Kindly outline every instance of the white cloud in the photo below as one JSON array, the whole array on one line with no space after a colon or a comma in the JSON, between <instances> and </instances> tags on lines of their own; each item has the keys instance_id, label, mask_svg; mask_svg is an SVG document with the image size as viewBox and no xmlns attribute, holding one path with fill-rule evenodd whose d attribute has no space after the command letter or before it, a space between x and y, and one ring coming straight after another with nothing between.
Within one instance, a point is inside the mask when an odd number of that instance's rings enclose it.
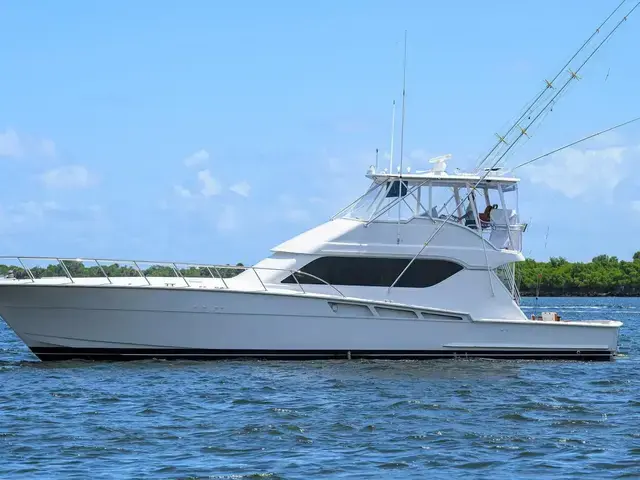
<instances>
[{"instance_id":1,"label":"white cloud","mask_svg":"<svg viewBox=\"0 0 640 480\"><path fill-rule=\"evenodd\" d=\"M4 133L0 133L0 157L4 157L17 158L23 156L24 150L22 143L18 135L15 131L11 129L7 129Z\"/></svg>"},{"instance_id":2,"label":"white cloud","mask_svg":"<svg viewBox=\"0 0 640 480\"><path fill-rule=\"evenodd\" d=\"M250 193L251 188L250 184L245 181L241 181L241 182L235 184L230 187L230 190L244 197L248 197Z\"/></svg>"},{"instance_id":3,"label":"white cloud","mask_svg":"<svg viewBox=\"0 0 640 480\"><path fill-rule=\"evenodd\" d=\"M211 172L207 169L198 172L198 178L203 185L201 192L203 196L208 197L217 195L221 192L221 188L220 184L216 179L212 177Z\"/></svg>"},{"instance_id":4,"label":"white cloud","mask_svg":"<svg viewBox=\"0 0 640 480\"><path fill-rule=\"evenodd\" d=\"M217 221L217 226L218 230L224 231L228 231L235 230L238 225L238 221L236 211L232 206L226 205L223 209Z\"/></svg>"},{"instance_id":5,"label":"white cloud","mask_svg":"<svg viewBox=\"0 0 640 480\"><path fill-rule=\"evenodd\" d=\"M41 180L47 187L54 188L86 188L94 184L97 180L88 170L85 166L79 165L68 165L53 169L48 171L41 175Z\"/></svg>"},{"instance_id":6,"label":"white cloud","mask_svg":"<svg viewBox=\"0 0 640 480\"><path fill-rule=\"evenodd\" d=\"M180 185L175 185L174 188L174 192L179 196L184 198L188 198L192 197L192 194L190 190Z\"/></svg>"},{"instance_id":7,"label":"white cloud","mask_svg":"<svg viewBox=\"0 0 640 480\"><path fill-rule=\"evenodd\" d=\"M41 156L52 158L56 158L56 145L52 140L48 139L29 138L18 134L14 129L7 129L4 133L0 132L0 157L18 158L30 155Z\"/></svg>"},{"instance_id":8,"label":"white cloud","mask_svg":"<svg viewBox=\"0 0 640 480\"><path fill-rule=\"evenodd\" d=\"M569 198L576 198L595 189L600 193L610 194L626 176L623 164L627 154L634 150L627 147L610 147L601 149L582 150L574 148L567 149L552 156L548 163L541 165L530 165L522 169L533 183L546 185L548 188L559 191Z\"/></svg>"},{"instance_id":9,"label":"white cloud","mask_svg":"<svg viewBox=\"0 0 640 480\"><path fill-rule=\"evenodd\" d=\"M205 165L210 157L209 153L206 150L202 149L183 159L184 165L188 167Z\"/></svg>"}]
</instances>

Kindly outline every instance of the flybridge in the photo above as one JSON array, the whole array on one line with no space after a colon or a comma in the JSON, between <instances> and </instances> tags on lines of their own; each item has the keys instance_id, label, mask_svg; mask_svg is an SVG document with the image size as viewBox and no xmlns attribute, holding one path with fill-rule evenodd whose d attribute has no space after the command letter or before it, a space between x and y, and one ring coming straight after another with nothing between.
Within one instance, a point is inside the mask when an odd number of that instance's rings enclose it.
<instances>
[{"instance_id":1,"label":"flybridge","mask_svg":"<svg viewBox=\"0 0 640 480\"><path fill-rule=\"evenodd\" d=\"M452 175L446 171L447 165L446 161L451 158L452 154L446 154L429 160L429 163L435 165L429 170L412 172L410 167L406 167L406 172L402 172L399 166L397 173L391 173L386 168L381 171L378 170L378 165L369 167L366 177L379 184L401 180L404 186L415 184L425 184L436 186L467 187L471 181L477 189L492 188L497 189L499 184L504 191L510 191L515 189L515 185L519 182L519 178L508 176L506 170L499 168L487 168L482 172L475 171L471 172L464 172L457 168ZM391 186L398 192L398 186ZM396 192L395 196L400 195Z\"/></svg>"},{"instance_id":2,"label":"flybridge","mask_svg":"<svg viewBox=\"0 0 640 480\"><path fill-rule=\"evenodd\" d=\"M437 186L466 187L471 181L479 189L489 188L490 189L498 189L499 184L504 191L513 191L520 179L515 177L501 176L493 175L485 177L476 173L457 172L453 174L427 172L419 173L392 174L384 172L378 173L370 170L366 176L377 184L401 181L405 186L419 184ZM394 190L398 190L396 185Z\"/></svg>"},{"instance_id":3,"label":"flybridge","mask_svg":"<svg viewBox=\"0 0 640 480\"><path fill-rule=\"evenodd\" d=\"M518 178L501 174L495 170L483 175L458 171L448 175L444 161L448 156L434 158L435 168L425 172L389 173L385 170L378 173L373 165L365 175L373 181L366 192L334 217L363 221L368 225L372 223L407 222L428 220L439 223L443 222L470 229L485 237L498 249L521 250L522 233L527 226L520 223L518 212Z\"/></svg>"}]
</instances>

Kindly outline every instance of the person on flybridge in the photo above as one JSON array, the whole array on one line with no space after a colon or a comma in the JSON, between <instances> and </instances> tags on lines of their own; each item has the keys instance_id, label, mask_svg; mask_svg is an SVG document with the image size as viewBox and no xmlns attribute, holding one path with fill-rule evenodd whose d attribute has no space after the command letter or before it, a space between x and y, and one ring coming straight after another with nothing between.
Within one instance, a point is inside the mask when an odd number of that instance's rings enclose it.
<instances>
[{"instance_id":1,"label":"person on flybridge","mask_svg":"<svg viewBox=\"0 0 640 480\"><path fill-rule=\"evenodd\" d=\"M458 217L458 221L464 220L466 226L473 229L477 229L477 225L476 218L474 212L474 204L477 211L477 205L475 201L475 194L476 193L472 192L468 199L467 207L463 216ZM498 206L489 204L485 208L484 212L479 213L479 217L480 223L482 228L486 228L489 226L490 218L491 211Z\"/></svg>"},{"instance_id":2,"label":"person on flybridge","mask_svg":"<svg viewBox=\"0 0 640 480\"><path fill-rule=\"evenodd\" d=\"M491 211L496 208L497 208L497 205L492 205L490 204L486 207L484 212L479 214L479 217L481 222L481 226L484 228L489 226L490 218Z\"/></svg>"}]
</instances>

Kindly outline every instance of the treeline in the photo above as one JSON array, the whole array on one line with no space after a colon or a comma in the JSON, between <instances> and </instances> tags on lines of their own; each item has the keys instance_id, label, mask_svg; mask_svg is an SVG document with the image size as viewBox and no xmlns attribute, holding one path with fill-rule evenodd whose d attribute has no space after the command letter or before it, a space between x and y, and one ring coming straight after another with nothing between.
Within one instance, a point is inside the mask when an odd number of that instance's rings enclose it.
<instances>
[{"instance_id":1,"label":"treeline","mask_svg":"<svg viewBox=\"0 0 640 480\"><path fill-rule=\"evenodd\" d=\"M168 265L153 265L149 266L138 264L138 266L132 265L122 265L118 263L88 266L79 261L65 260L63 264L57 263L44 266L27 266L34 278L63 277L70 275L75 278L90 277L137 277L143 276L156 277L200 277L231 278L243 272L245 268L234 268L234 266L202 267L193 266L181 267L177 264L175 268ZM0 276L21 279L30 279L28 272L22 267L9 265L0 265ZM242 263L236 263L235 267L244 267Z\"/></svg>"},{"instance_id":2,"label":"treeline","mask_svg":"<svg viewBox=\"0 0 640 480\"><path fill-rule=\"evenodd\" d=\"M553 257L547 262L539 262L529 259L516 265L516 278L522 296L640 296L640 252L635 252L632 261L620 261L616 256L600 255L594 258L589 262L568 262L564 257Z\"/></svg>"}]
</instances>

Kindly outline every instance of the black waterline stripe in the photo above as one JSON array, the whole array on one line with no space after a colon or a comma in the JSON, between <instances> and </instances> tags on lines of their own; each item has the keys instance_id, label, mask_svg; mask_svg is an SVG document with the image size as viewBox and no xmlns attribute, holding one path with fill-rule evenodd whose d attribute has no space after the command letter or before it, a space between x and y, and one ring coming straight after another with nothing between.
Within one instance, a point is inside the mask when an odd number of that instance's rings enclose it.
<instances>
[{"instance_id":1,"label":"black waterline stripe","mask_svg":"<svg viewBox=\"0 0 640 480\"><path fill-rule=\"evenodd\" d=\"M535 359L612 360L613 353L607 350L441 350L275 350L209 349L142 349L41 347L33 347L31 351L43 361L78 359L103 360L138 360L147 358L152 359L199 359L206 360L251 358L255 359L286 360L335 359L424 359L469 358L518 359Z\"/></svg>"}]
</instances>

